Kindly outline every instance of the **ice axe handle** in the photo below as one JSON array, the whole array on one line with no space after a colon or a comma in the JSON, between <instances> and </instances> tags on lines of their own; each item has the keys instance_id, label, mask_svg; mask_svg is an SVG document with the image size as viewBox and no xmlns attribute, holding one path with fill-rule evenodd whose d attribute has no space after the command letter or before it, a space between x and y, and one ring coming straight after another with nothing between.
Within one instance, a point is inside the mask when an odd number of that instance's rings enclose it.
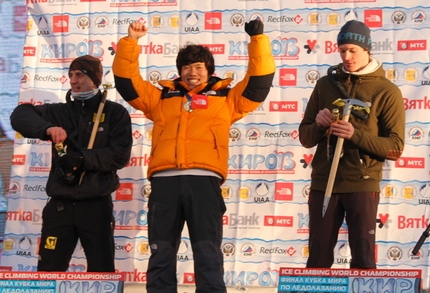
<instances>
[{"instance_id":1,"label":"ice axe handle","mask_svg":"<svg viewBox=\"0 0 430 293\"><path fill-rule=\"evenodd\" d=\"M324 199L322 211L322 216L323 218L327 210L332 192L335 179L339 163L339 162L343 147L344 139L340 137L338 137L332 161L331 167L327 184ZM348 110L341 120L346 121L350 120L349 119L350 114L350 110Z\"/></svg>"},{"instance_id":2,"label":"ice axe handle","mask_svg":"<svg viewBox=\"0 0 430 293\"><path fill-rule=\"evenodd\" d=\"M92 131L88 145L87 150L92 149L96 136L101 118L106 101L107 97L107 93L108 89L112 88L112 84L103 84L104 91L103 91L101 100L98 109L93 126ZM79 185L82 183L83 178L85 174L85 171L83 171L80 176Z\"/></svg>"},{"instance_id":3,"label":"ice axe handle","mask_svg":"<svg viewBox=\"0 0 430 293\"><path fill-rule=\"evenodd\" d=\"M413 256L414 255L417 255L420 249L424 242L425 242L426 238L428 238L430 234L429 235L430 229L430 225L428 225L426 229L422 234L417 243L412 251Z\"/></svg>"}]
</instances>

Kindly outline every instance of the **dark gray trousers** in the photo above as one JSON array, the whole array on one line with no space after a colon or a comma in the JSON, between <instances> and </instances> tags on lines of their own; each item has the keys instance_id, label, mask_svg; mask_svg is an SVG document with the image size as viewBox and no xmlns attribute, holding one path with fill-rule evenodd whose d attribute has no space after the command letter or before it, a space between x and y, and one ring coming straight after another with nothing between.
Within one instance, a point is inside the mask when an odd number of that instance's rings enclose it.
<instances>
[{"instance_id":1,"label":"dark gray trousers","mask_svg":"<svg viewBox=\"0 0 430 293\"><path fill-rule=\"evenodd\" d=\"M186 176L158 177L152 177L151 182L151 192L148 204L149 209L148 216L148 234L151 251L147 272L147 284L146 288L148 293L177 293L176 259L185 221L187 223L193 255L196 287L196 293L226 293L226 288L223 279L224 272L223 265L223 255L220 248L222 241L222 217L226 209L224 201L221 194L220 179L210 176Z\"/></svg>"},{"instance_id":2,"label":"dark gray trousers","mask_svg":"<svg viewBox=\"0 0 430 293\"><path fill-rule=\"evenodd\" d=\"M306 267L311 268L330 268L334 261L334 249L337 243L339 230L345 218L348 226L348 238L352 259L350 264L350 268L368 269L376 268L375 257L375 244L376 222L377 210L379 202L379 193L375 192L362 192L352 193L332 194L325 216L322 218L322 209L325 192L311 190L308 203L309 211L309 256Z\"/></svg>"}]
</instances>

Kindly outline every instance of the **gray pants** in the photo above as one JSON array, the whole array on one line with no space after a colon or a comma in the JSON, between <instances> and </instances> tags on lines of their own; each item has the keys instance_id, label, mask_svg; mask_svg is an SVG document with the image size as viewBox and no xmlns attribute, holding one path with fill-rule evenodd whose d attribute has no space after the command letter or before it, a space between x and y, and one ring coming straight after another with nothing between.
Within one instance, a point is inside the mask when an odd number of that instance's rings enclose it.
<instances>
[{"instance_id":1,"label":"gray pants","mask_svg":"<svg viewBox=\"0 0 430 293\"><path fill-rule=\"evenodd\" d=\"M148 234L151 251L147 272L147 284L146 288L148 293L177 293L176 265L177 253L180 244L181 234L185 221L187 223L193 254L195 279L196 283L196 292L226 293L226 288L223 279L224 272L223 265L223 255L220 249L222 241L222 217L226 209L221 193L220 179L210 176L187 176L155 177L151 179L151 192L148 204L149 209L148 218Z\"/></svg>"}]
</instances>

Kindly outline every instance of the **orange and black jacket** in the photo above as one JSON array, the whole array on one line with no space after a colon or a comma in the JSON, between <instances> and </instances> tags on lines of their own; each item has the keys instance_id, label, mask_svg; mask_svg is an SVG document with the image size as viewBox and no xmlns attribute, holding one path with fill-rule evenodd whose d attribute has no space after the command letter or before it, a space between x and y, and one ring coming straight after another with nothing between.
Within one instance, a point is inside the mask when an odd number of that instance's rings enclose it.
<instances>
[{"instance_id":1,"label":"orange and black jacket","mask_svg":"<svg viewBox=\"0 0 430 293\"><path fill-rule=\"evenodd\" d=\"M233 87L228 87L233 79L222 79L212 76L208 81L191 90L179 79L158 81L162 89L141 78L138 60L140 51L136 40L126 37L120 39L112 67L115 79L115 87L124 99L134 108L142 111L153 123L152 147L148 175L148 179L156 172L172 169L188 169L193 168L209 170L218 173L225 180L227 175L228 159L229 129L232 124L257 108L266 98L271 87L276 66L273 57L269 38L263 34L251 36L251 41L248 46L249 58L248 70L243 80L239 82ZM194 94L207 95L207 109L195 109L190 112L185 109L184 105Z\"/></svg>"}]
</instances>

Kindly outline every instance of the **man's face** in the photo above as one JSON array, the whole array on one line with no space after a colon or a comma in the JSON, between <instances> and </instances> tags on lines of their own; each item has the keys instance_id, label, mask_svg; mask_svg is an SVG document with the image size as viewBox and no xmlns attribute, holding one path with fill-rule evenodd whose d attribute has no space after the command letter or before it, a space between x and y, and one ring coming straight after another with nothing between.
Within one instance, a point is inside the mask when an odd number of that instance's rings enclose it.
<instances>
[{"instance_id":1,"label":"man's face","mask_svg":"<svg viewBox=\"0 0 430 293\"><path fill-rule=\"evenodd\" d=\"M71 88L73 92L86 92L91 91L96 88L95 84L94 83L88 75L84 73L80 70L72 70L69 72L69 76Z\"/></svg>"},{"instance_id":2,"label":"man's face","mask_svg":"<svg viewBox=\"0 0 430 293\"><path fill-rule=\"evenodd\" d=\"M207 69L204 62L197 62L191 64L182 66L181 71L181 75L182 81L186 83L190 89L192 89L201 84L207 82L209 78Z\"/></svg>"},{"instance_id":3,"label":"man's face","mask_svg":"<svg viewBox=\"0 0 430 293\"><path fill-rule=\"evenodd\" d=\"M339 49L340 55L342 59L345 70L349 72L355 72L359 71L365 67L369 63L370 59L368 51L361 47L357 45L351 44L343 44L338 47Z\"/></svg>"}]
</instances>

